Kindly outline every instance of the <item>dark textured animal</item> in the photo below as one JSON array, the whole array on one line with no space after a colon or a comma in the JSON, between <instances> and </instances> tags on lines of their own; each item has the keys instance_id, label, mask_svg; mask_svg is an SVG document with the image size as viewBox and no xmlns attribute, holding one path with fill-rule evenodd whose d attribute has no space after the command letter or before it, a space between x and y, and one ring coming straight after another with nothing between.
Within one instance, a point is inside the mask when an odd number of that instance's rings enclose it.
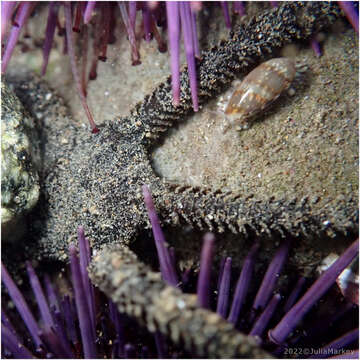
<instances>
[{"instance_id":1,"label":"dark textured animal","mask_svg":"<svg viewBox=\"0 0 360 360\"><path fill-rule=\"evenodd\" d=\"M130 314L134 311L141 311L146 323L154 320L149 312L147 299L155 292L163 290L164 286L160 278L151 274L130 250L128 246L149 223L140 187L147 183L151 189L156 207L164 223L172 224L187 223L199 228L222 232L229 228L233 233L252 234L269 234L319 236L329 230L329 224L325 222L329 217L335 220L330 225L334 232L348 233L348 222L357 223L357 201L353 200L353 206L346 201L335 209L324 209L315 213L306 199L268 199L261 201L235 194L168 184L157 176L151 166L148 154L149 150L166 130L192 111L191 97L187 72L181 74L182 101L178 107L172 106L171 85L169 80L159 85L152 94L148 96L132 110L130 116L112 121L104 125L96 136L80 129L72 140L78 143L60 151L56 167L50 170L44 183L44 190L47 194L46 225L38 234L34 257L65 259L68 243L74 238L76 226L80 224L86 228L88 237L94 241L94 247L99 248L106 243L117 242L96 255L93 277L95 284L101 279L107 287L104 291L116 302L116 288L112 284L112 274L105 272L109 265L128 264L131 271L127 275L119 267L118 280L127 279L131 273L131 280L141 292L127 293L129 308L122 309ZM332 23L341 16L341 11L334 2L310 2L306 3L286 3L253 19L245 28L241 26L234 29L228 41L223 42L217 47L203 53L197 65L199 84L199 103L203 104L221 92L240 72L244 73L267 58L277 49L295 40L306 39ZM241 345L242 336L238 335L236 344L232 343L232 330L220 323L211 323L212 318L194 306L189 316L182 319L181 335L191 344L198 342L185 330L194 322L199 325L204 324L217 335L219 348L213 352L226 350L225 354L263 356L254 344L245 343ZM169 312L160 304L157 309L155 325L162 332L167 333ZM180 295L174 290L163 294L168 304L176 301ZM212 342L199 344L205 352ZM114 250L117 254L113 263L111 258ZM207 340L210 333L198 341Z\"/></svg>"}]
</instances>

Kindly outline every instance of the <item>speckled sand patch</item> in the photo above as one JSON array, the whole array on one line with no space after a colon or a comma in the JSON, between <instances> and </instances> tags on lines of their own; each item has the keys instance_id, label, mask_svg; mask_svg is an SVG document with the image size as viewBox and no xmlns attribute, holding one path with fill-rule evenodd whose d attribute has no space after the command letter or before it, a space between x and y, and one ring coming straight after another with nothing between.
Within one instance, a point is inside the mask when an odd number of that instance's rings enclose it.
<instances>
[{"instance_id":1,"label":"speckled sand patch","mask_svg":"<svg viewBox=\"0 0 360 360\"><path fill-rule=\"evenodd\" d=\"M159 174L169 180L180 183L187 183L193 186L204 186L248 194L253 193L261 199L272 196L276 198L296 196L300 198L309 196L315 207L324 207L330 202L340 202L352 194L356 196L358 189L358 42L353 31L349 30L330 34L325 41L322 58L316 58L310 48L295 51L295 59L299 62L307 65L308 69L295 85L296 91L294 96L284 95L264 114L260 116L252 128L238 132L234 128L223 133L224 118L218 103L234 90L231 89L220 99L215 99L199 113L192 116L176 129L171 129L171 135L166 138L163 145L155 149L152 154L154 167Z\"/></svg>"}]
</instances>

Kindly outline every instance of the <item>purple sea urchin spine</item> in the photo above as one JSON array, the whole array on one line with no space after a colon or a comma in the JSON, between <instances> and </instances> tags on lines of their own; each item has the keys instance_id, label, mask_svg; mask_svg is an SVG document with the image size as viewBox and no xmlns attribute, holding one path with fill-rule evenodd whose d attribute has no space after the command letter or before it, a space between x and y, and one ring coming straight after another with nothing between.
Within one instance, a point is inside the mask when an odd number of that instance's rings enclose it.
<instances>
[{"instance_id":1,"label":"purple sea urchin spine","mask_svg":"<svg viewBox=\"0 0 360 360\"><path fill-rule=\"evenodd\" d=\"M11 278L7 270L3 264L1 264L1 274L2 280L8 291L10 296L14 303L24 322L28 329L30 334L38 348L42 347L42 342L39 336L40 329L30 309L23 296L14 282Z\"/></svg>"},{"instance_id":2,"label":"purple sea urchin spine","mask_svg":"<svg viewBox=\"0 0 360 360\"><path fill-rule=\"evenodd\" d=\"M316 56L316 57L320 57L322 55L319 42L317 41L315 37L313 37L310 41L311 46Z\"/></svg>"},{"instance_id":3,"label":"purple sea urchin spine","mask_svg":"<svg viewBox=\"0 0 360 360\"><path fill-rule=\"evenodd\" d=\"M130 24L133 29L134 33L135 31L136 18L136 14L137 8L136 1L129 1L129 14Z\"/></svg>"},{"instance_id":4,"label":"purple sea urchin spine","mask_svg":"<svg viewBox=\"0 0 360 360\"><path fill-rule=\"evenodd\" d=\"M17 333L15 329L7 315L5 311L3 306L2 305L1 312L1 323L6 327L14 334L18 337ZM20 343L20 341L17 342Z\"/></svg>"},{"instance_id":5,"label":"purple sea urchin spine","mask_svg":"<svg viewBox=\"0 0 360 360\"><path fill-rule=\"evenodd\" d=\"M221 260L219 267L218 279L217 284L217 291L219 291L220 290L221 282L223 274L225 264L226 260L226 257L222 257Z\"/></svg>"},{"instance_id":6,"label":"purple sea urchin spine","mask_svg":"<svg viewBox=\"0 0 360 360\"><path fill-rule=\"evenodd\" d=\"M191 9L191 13L192 31L193 41L194 49L194 53L196 58L200 59L200 55L199 40L197 30L197 16L196 12Z\"/></svg>"},{"instance_id":7,"label":"purple sea urchin spine","mask_svg":"<svg viewBox=\"0 0 360 360\"><path fill-rule=\"evenodd\" d=\"M231 269L231 263L232 261L230 257L228 257L225 262L221 277L219 290L218 299L216 312L221 316L224 318L226 318L227 311L228 307L230 291Z\"/></svg>"},{"instance_id":8,"label":"purple sea urchin spine","mask_svg":"<svg viewBox=\"0 0 360 360\"><path fill-rule=\"evenodd\" d=\"M180 84L179 55L180 26L179 8L179 4L177 1L171 2L167 1L166 4L167 18L172 19L168 24L169 41L170 45L169 50L170 48L171 66L172 82L173 104L175 106L179 105L180 101Z\"/></svg>"},{"instance_id":9,"label":"purple sea urchin spine","mask_svg":"<svg viewBox=\"0 0 360 360\"><path fill-rule=\"evenodd\" d=\"M55 324L54 332L55 330L58 335L62 346L62 350L60 354L65 357L64 354L67 355L67 358L72 358L73 356L72 352L71 345L68 338L67 337L67 333L65 327L64 321L60 311L54 309L53 314Z\"/></svg>"},{"instance_id":10,"label":"purple sea urchin spine","mask_svg":"<svg viewBox=\"0 0 360 360\"><path fill-rule=\"evenodd\" d=\"M232 304L230 312L228 319L229 322L235 325L239 317L241 309L247 294L252 277L254 267L255 259L256 254L260 246L259 243L255 243L252 247L249 253L245 259L236 287Z\"/></svg>"},{"instance_id":11,"label":"purple sea urchin spine","mask_svg":"<svg viewBox=\"0 0 360 360\"><path fill-rule=\"evenodd\" d=\"M212 261L214 250L215 236L211 233L207 233L204 237L204 241L201 253L200 266L197 288L198 304L202 307L207 309L210 308L210 283L211 273Z\"/></svg>"},{"instance_id":12,"label":"purple sea urchin spine","mask_svg":"<svg viewBox=\"0 0 360 360\"><path fill-rule=\"evenodd\" d=\"M116 306L110 299L109 304L109 308L110 318L115 326L116 332L117 333L115 341L117 342L116 347L116 355L122 357L124 356L125 334L125 330L124 325L116 308Z\"/></svg>"},{"instance_id":13,"label":"purple sea urchin spine","mask_svg":"<svg viewBox=\"0 0 360 360\"><path fill-rule=\"evenodd\" d=\"M64 3L65 10L65 14L66 36L68 49L71 63L71 67L73 75L83 107L85 111L87 116L93 133L97 133L99 131L94 121L86 100L85 95L82 88L81 83L77 69L76 63L75 52L73 46L72 23L71 7L71 3Z\"/></svg>"},{"instance_id":14,"label":"purple sea urchin spine","mask_svg":"<svg viewBox=\"0 0 360 360\"><path fill-rule=\"evenodd\" d=\"M110 27L110 6L108 1L104 1L103 3L102 1L101 12L101 29L102 27L99 46L99 60L103 61L104 63L107 59L107 46L109 41Z\"/></svg>"},{"instance_id":15,"label":"purple sea urchin spine","mask_svg":"<svg viewBox=\"0 0 360 360\"><path fill-rule=\"evenodd\" d=\"M16 5L16 1L2 1L1 4L1 38L3 39L6 34L7 27Z\"/></svg>"},{"instance_id":16,"label":"purple sea urchin spine","mask_svg":"<svg viewBox=\"0 0 360 360\"><path fill-rule=\"evenodd\" d=\"M257 294L253 306L253 310L264 309L267 304L270 297L275 286L275 284L285 262L289 249L290 241L284 241L279 248L276 253L267 270Z\"/></svg>"},{"instance_id":17,"label":"purple sea urchin spine","mask_svg":"<svg viewBox=\"0 0 360 360\"><path fill-rule=\"evenodd\" d=\"M202 9L203 5L202 1L191 1L190 4L191 10L194 12L198 12Z\"/></svg>"},{"instance_id":18,"label":"purple sea urchin spine","mask_svg":"<svg viewBox=\"0 0 360 360\"><path fill-rule=\"evenodd\" d=\"M124 348L125 352L125 357L126 359L130 359L134 358L135 354L135 349L133 345L131 344L126 344Z\"/></svg>"},{"instance_id":19,"label":"purple sea urchin spine","mask_svg":"<svg viewBox=\"0 0 360 360\"><path fill-rule=\"evenodd\" d=\"M77 313L78 315L83 347L84 354L86 358L97 358L97 354L95 344L95 330L92 326L92 322L89 316L90 309L89 309L87 301L87 296L82 282L80 266L78 258L76 249L74 245L70 245L69 249L70 255L70 262L72 275L72 279L76 302Z\"/></svg>"},{"instance_id":20,"label":"purple sea urchin spine","mask_svg":"<svg viewBox=\"0 0 360 360\"><path fill-rule=\"evenodd\" d=\"M306 278L304 277L300 277L294 288L288 298L284 306L284 311L285 313L290 310L290 308L294 305L300 294L306 282Z\"/></svg>"},{"instance_id":21,"label":"purple sea urchin spine","mask_svg":"<svg viewBox=\"0 0 360 360\"><path fill-rule=\"evenodd\" d=\"M344 12L349 21L356 32L359 33L359 17L358 13L355 9L352 1L338 1L338 3L341 8Z\"/></svg>"},{"instance_id":22,"label":"purple sea urchin spine","mask_svg":"<svg viewBox=\"0 0 360 360\"><path fill-rule=\"evenodd\" d=\"M76 6L76 10L74 23L73 28L72 28L74 32L80 33L80 27L81 21L83 17L85 7L85 3L77 3Z\"/></svg>"},{"instance_id":23,"label":"purple sea urchin spine","mask_svg":"<svg viewBox=\"0 0 360 360\"><path fill-rule=\"evenodd\" d=\"M269 302L265 299L270 295L279 275L280 270L283 265L289 249L290 240L284 241L275 254L271 262L258 292L260 302L262 305L255 308L263 310L252 325L249 335L255 337L259 345L270 345L262 338L263 332L267 329L276 309L280 302L282 297L278 293L274 295ZM198 293L198 305L210 309L210 294L212 253L214 246L213 242L206 241L204 237L198 280L198 290L200 286L203 290ZM219 272L218 291L218 302L216 312L224 318L226 315L229 292L230 276L231 258L222 261ZM249 271L253 266L254 256L260 245L256 243L252 248L245 261L243 267L234 297L233 304L239 303L238 294L240 288L244 288L243 292L245 297L247 291L249 279ZM296 300L304 284L305 280L302 276L290 294L285 306L290 308ZM328 347L333 349L341 346L345 346L353 341L354 332L351 332L330 343ZM285 347L280 347L274 350L277 355L284 354ZM253 321L256 314L252 308L249 326ZM269 292L267 293L262 290L269 283ZM232 323L236 324L238 317L233 315ZM294 345L296 338L291 340ZM203 295L203 300L201 300L199 295ZM173 261L174 263L174 255L172 255ZM245 286L240 283L245 283ZM242 280L244 277L246 281Z\"/></svg>"},{"instance_id":24,"label":"purple sea urchin spine","mask_svg":"<svg viewBox=\"0 0 360 360\"><path fill-rule=\"evenodd\" d=\"M84 230L82 226L78 226L78 242L79 246L80 266L81 276L84 290L87 295L86 300L87 298L90 320L91 318L92 328L94 329L96 328L95 313L95 307L94 290L92 285L88 276L87 268L90 262L90 249L88 239L85 238Z\"/></svg>"},{"instance_id":25,"label":"purple sea urchin spine","mask_svg":"<svg viewBox=\"0 0 360 360\"><path fill-rule=\"evenodd\" d=\"M17 358L24 359L30 359L34 358L33 354L23 345L18 345L20 344L19 340L15 334L10 331L7 327L3 326L1 326L1 336L2 342L6 344L6 346L11 353Z\"/></svg>"},{"instance_id":26,"label":"purple sea urchin spine","mask_svg":"<svg viewBox=\"0 0 360 360\"><path fill-rule=\"evenodd\" d=\"M166 335L176 344L198 357L223 358L245 357L250 358L257 357L266 358L270 356L267 352L259 348L253 339L240 333L231 325L218 315L198 306L196 296L182 293L179 289L165 284L161 279L160 274L152 271L144 264L139 261L134 253L127 247L120 244L113 244L105 248L94 257L91 267L90 275L93 281L106 293L113 294L112 298L121 312L125 312L147 326L149 330L153 332L157 330Z\"/></svg>"},{"instance_id":27,"label":"purple sea urchin spine","mask_svg":"<svg viewBox=\"0 0 360 360\"><path fill-rule=\"evenodd\" d=\"M15 46L21 31L27 19L30 15L36 4L32 2L24 2L19 5L16 18L18 23L12 27L7 43L4 55L2 59L1 72L5 73L7 66L9 62Z\"/></svg>"},{"instance_id":28,"label":"purple sea urchin spine","mask_svg":"<svg viewBox=\"0 0 360 360\"><path fill-rule=\"evenodd\" d=\"M59 4L56 2L51 2L49 5L49 13L47 21L47 25L45 35L45 39L43 49L43 63L41 73L42 77L45 73L47 68L49 57L50 52L55 32L58 13L59 8Z\"/></svg>"},{"instance_id":29,"label":"purple sea urchin spine","mask_svg":"<svg viewBox=\"0 0 360 360\"><path fill-rule=\"evenodd\" d=\"M72 308L72 304L69 296L65 295L63 299L61 301L61 308L64 315L65 324L69 335L69 337L72 343L75 344L79 343L79 341L76 330L75 325L75 314Z\"/></svg>"},{"instance_id":30,"label":"purple sea urchin spine","mask_svg":"<svg viewBox=\"0 0 360 360\"><path fill-rule=\"evenodd\" d=\"M169 355L167 351L167 348L163 334L158 331L157 330L154 334L155 341L159 359L165 359L169 358Z\"/></svg>"},{"instance_id":31,"label":"purple sea urchin spine","mask_svg":"<svg viewBox=\"0 0 360 360\"><path fill-rule=\"evenodd\" d=\"M319 350L317 355L314 355L309 358L315 358L319 359L323 358L327 358L329 353L332 353L328 350L334 351L332 350L342 349L359 339L359 329L357 328L355 329L350 331L345 334L337 339L326 345L320 349Z\"/></svg>"},{"instance_id":32,"label":"purple sea urchin spine","mask_svg":"<svg viewBox=\"0 0 360 360\"><path fill-rule=\"evenodd\" d=\"M106 59L107 39L113 38L111 35L114 29L114 13L108 11L109 2L99 2L91 1L81 4L76 4L76 17L74 27L74 31L79 31L79 25L81 17L86 25L91 19L96 6L100 9L101 17L105 19L102 23L101 27L95 31L95 50L94 52L97 60L99 55L102 60ZM192 101L194 111L198 111L198 87L196 69L194 55L199 59L198 39L196 33L196 23L194 11L199 11L201 8L201 2L190 2L190 10L184 21L191 24L192 42L185 45L187 56ZM159 44L160 51L166 51L166 45L162 40L157 30L154 20L154 14L145 9L151 5L146 3L143 4L144 12L144 27L148 27L150 22L150 28ZM2 65L2 71L4 72L12 52L17 38L14 28L8 40ZM46 45L44 49L44 62L42 68L42 74L46 69L50 49L51 37L46 34L45 39ZM12 16L8 15L15 9L3 2L2 8L4 12L2 29L5 31L7 21ZM131 28L135 31L136 2L129 2L129 8ZM175 78L173 92L174 93L173 104L176 106L180 104L180 84ZM129 36L132 51L133 61L133 66L140 63L137 46L132 40L132 36ZM83 105L93 131L96 132L89 109ZM21 3L16 14L16 19L20 24L22 10L26 3ZM233 7L234 12L242 13L242 6L241 2L234 2ZM95 60L89 75L91 79L96 78L96 63ZM171 73L174 78L179 77L179 67ZM230 16L228 16L228 9L225 13L227 27L229 26ZM69 44L64 37L64 54ZM84 85L86 83L82 80L82 91L85 97L86 90ZM173 22L173 18L168 17L168 25ZM189 3L185 2L179 5L189 7ZM98 33L101 33L101 49L100 47ZM222 1L223 8L227 8L228 4ZM187 30L188 26L183 27L184 35ZM156 1L151 6L156 6L160 7ZM146 37L148 38L149 30L146 30ZM353 9L354 16L357 16L357 12ZM97 26L101 23L97 19ZM50 2L50 6L53 6L53 2ZM194 49L190 51L191 45ZM53 24L50 20L49 24ZM72 72L74 68L72 64ZM97 53L101 50L100 54Z\"/></svg>"},{"instance_id":33,"label":"purple sea urchin spine","mask_svg":"<svg viewBox=\"0 0 360 360\"><path fill-rule=\"evenodd\" d=\"M89 31L87 26L85 25L82 27L83 31L83 36L82 57L82 63L81 68L82 66L81 77L81 86L85 97L87 96L87 76L86 69L87 71L88 51Z\"/></svg>"},{"instance_id":34,"label":"purple sea urchin spine","mask_svg":"<svg viewBox=\"0 0 360 360\"><path fill-rule=\"evenodd\" d=\"M220 1L225 20L226 27L229 29L231 28L231 21L229 13L228 4L228 2L226 1Z\"/></svg>"},{"instance_id":35,"label":"purple sea urchin spine","mask_svg":"<svg viewBox=\"0 0 360 360\"><path fill-rule=\"evenodd\" d=\"M122 18L126 28L131 49L132 65L137 65L141 63L140 60L140 56L137 48L134 27L131 22L126 8L126 4L122 1L118 1L118 4ZM129 7L132 5L130 1L129 6ZM136 8L135 9L135 16L136 14ZM135 6L136 7L136 3Z\"/></svg>"},{"instance_id":36,"label":"purple sea urchin spine","mask_svg":"<svg viewBox=\"0 0 360 360\"><path fill-rule=\"evenodd\" d=\"M152 16L149 8L146 2L142 2L142 12L143 18L144 34L145 40L146 42L150 42L152 37L151 34L151 16Z\"/></svg>"},{"instance_id":37,"label":"purple sea urchin spine","mask_svg":"<svg viewBox=\"0 0 360 360\"><path fill-rule=\"evenodd\" d=\"M181 24L185 49L188 67L189 77L193 107L193 109L196 113L199 110L198 103L197 84L194 47L192 34L193 30L192 28L191 13L190 7L189 3L184 2L180 2L179 7Z\"/></svg>"},{"instance_id":38,"label":"purple sea urchin spine","mask_svg":"<svg viewBox=\"0 0 360 360\"><path fill-rule=\"evenodd\" d=\"M93 12L96 5L96 1L88 1L86 7L84 14L84 23L87 24L89 23L92 17Z\"/></svg>"},{"instance_id":39,"label":"purple sea urchin spine","mask_svg":"<svg viewBox=\"0 0 360 360\"><path fill-rule=\"evenodd\" d=\"M279 294L275 294L270 301L256 321L253 326L250 332L249 331L249 335L257 337L263 336L262 335L275 311L277 306L279 303L281 299L281 295Z\"/></svg>"},{"instance_id":40,"label":"purple sea urchin spine","mask_svg":"<svg viewBox=\"0 0 360 360\"><path fill-rule=\"evenodd\" d=\"M147 185L142 186L144 200L148 213L152 227L154 237L156 246L159 256L159 260L161 272L164 279L168 283L173 286L177 286L178 282L178 277L174 268L172 265L172 261L168 250L166 246L165 238L160 226L160 223L152 200L150 191Z\"/></svg>"},{"instance_id":41,"label":"purple sea urchin spine","mask_svg":"<svg viewBox=\"0 0 360 360\"><path fill-rule=\"evenodd\" d=\"M72 355L71 350L62 344L61 341L62 338L58 332L56 334L54 333L55 329L50 329L52 330L41 330L39 334L40 337L45 345L48 352L43 355L40 357L45 357L44 355L46 354L46 357L54 357L60 358L61 357L68 358L72 358Z\"/></svg>"},{"instance_id":42,"label":"purple sea urchin spine","mask_svg":"<svg viewBox=\"0 0 360 360\"><path fill-rule=\"evenodd\" d=\"M234 1L233 4L233 12L239 14L242 18L242 16L246 15L246 13L244 5L242 1Z\"/></svg>"},{"instance_id":43,"label":"purple sea urchin spine","mask_svg":"<svg viewBox=\"0 0 360 360\"><path fill-rule=\"evenodd\" d=\"M6 352L10 351L20 358L31 358L33 356L26 347L22 346L22 342L18 334L7 315L4 310L2 305L1 314L1 338L2 346L1 353L7 357L8 357L12 354L6 355ZM29 357L29 353L31 356Z\"/></svg>"},{"instance_id":44,"label":"purple sea urchin spine","mask_svg":"<svg viewBox=\"0 0 360 360\"><path fill-rule=\"evenodd\" d=\"M46 298L39 280L30 262L27 262L27 270L31 286L37 302L40 312L41 316L43 320L46 331L49 331L54 325L53 319L50 313L50 310Z\"/></svg>"},{"instance_id":45,"label":"purple sea urchin spine","mask_svg":"<svg viewBox=\"0 0 360 360\"><path fill-rule=\"evenodd\" d=\"M310 309L325 293L332 285L340 274L351 262L358 254L359 244L359 240L357 240L345 251L327 271L323 273L311 287L283 318L275 328L269 331L269 337L271 341L277 344L283 343L288 336L303 317Z\"/></svg>"}]
</instances>

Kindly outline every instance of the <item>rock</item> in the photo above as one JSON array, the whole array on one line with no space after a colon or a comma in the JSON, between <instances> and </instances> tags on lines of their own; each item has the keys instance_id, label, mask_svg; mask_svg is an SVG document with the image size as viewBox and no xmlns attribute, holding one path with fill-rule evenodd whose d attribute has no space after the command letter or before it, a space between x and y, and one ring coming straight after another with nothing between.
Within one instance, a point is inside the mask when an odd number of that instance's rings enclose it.
<instances>
[{"instance_id":1,"label":"rock","mask_svg":"<svg viewBox=\"0 0 360 360\"><path fill-rule=\"evenodd\" d=\"M1 130L1 221L2 239L7 242L11 242L20 238L26 230L25 216L36 204L39 198L40 187L38 170L40 165L40 143L39 134L35 122L32 117L28 114L19 100L9 87L3 81L1 85L2 107Z\"/></svg>"}]
</instances>

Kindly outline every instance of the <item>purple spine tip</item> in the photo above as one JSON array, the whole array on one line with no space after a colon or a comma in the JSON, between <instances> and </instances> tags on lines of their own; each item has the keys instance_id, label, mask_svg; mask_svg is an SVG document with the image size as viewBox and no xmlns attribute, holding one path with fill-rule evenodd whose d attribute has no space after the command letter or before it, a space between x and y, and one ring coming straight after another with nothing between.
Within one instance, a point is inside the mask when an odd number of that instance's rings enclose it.
<instances>
[{"instance_id":1,"label":"purple spine tip","mask_svg":"<svg viewBox=\"0 0 360 360\"><path fill-rule=\"evenodd\" d=\"M269 303L264 310L255 323L249 334L249 335L254 336L258 336L260 337L267 326L275 310L281 299L281 295L279 294L275 294L272 298Z\"/></svg>"},{"instance_id":2,"label":"purple spine tip","mask_svg":"<svg viewBox=\"0 0 360 360\"><path fill-rule=\"evenodd\" d=\"M352 261L358 254L359 250L359 240L356 240L333 264L327 271L322 274L310 288L282 319L275 328L271 330L268 334L271 341L277 344L282 344L298 323L303 317L312 307L327 291L334 283L340 274Z\"/></svg>"},{"instance_id":3,"label":"purple spine tip","mask_svg":"<svg viewBox=\"0 0 360 360\"><path fill-rule=\"evenodd\" d=\"M97 133L99 131L95 123L92 115L88 106L85 96L81 83L80 77L77 69L75 53L73 42L72 18L71 9L71 2L64 2L65 12L66 37L69 53L70 59L73 76L75 81L79 96L88 119L93 133Z\"/></svg>"},{"instance_id":4,"label":"purple spine tip","mask_svg":"<svg viewBox=\"0 0 360 360\"><path fill-rule=\"evenodd\" d=\"M214 250L215 236L211 233L207 233L204 237L203 247L202 247L200 263L200 268L197 286L197 290L198 302L199 306L206 308L210 308L210 283L211 275L212 259Z\"/></svg>"},{"instance_id":5,"label":"purple spine tip","mask_svg":"<svg viewBox=\"0 0 360 360\"><path fill-rule=\"evenodd\" d=\"M140 56L137 47L136 42L135 31L134 26L135 28L135 23L133 22L128 14L125 3L121 1L118 1L118 4L122 18L123 21L128 34L128 38L131 46L131 50L132 58L133 65L136 65L140 63ZM136 7L134 15L136 16Z\"/></svg>"},{"instance_id":6,"label":"purple spine tip","mask_svg":"<svg viewBox=\"0 0 360 360\"><path fill-rule=\"evenodd\" d=\"M244 5L242 1L234 1L233 4L233 12L239 14L241 17L246 15L246 13Z\"/></svg>"},{"instance_id":7,"label":"purple spine tip","mask_svg":"<svg viewBox=\"0 0 360 360\"><path fill-rule=\"evenodd\" d=\"M315 56L319 58L322 54L319 42L317 41L315 37L314 37L310 40L311 46L315 54Z\"/></svg>"},{"instance_id":8,"label":"purple spine tip","mask_svg":"<svg viewBox=\"0 0 360 360\"><path fill-rule=\"evenodd\" d=\"M255 257L258 250L260 246L259 243L255 243L252 247L249 253L245 259L236 287L234 296L228 320L231 323L236 324L238 318L243 304L247 294L251 280L253 272L255 261Z\"/></svg>"},{"instance_id":9,"label":"purple spine tip","mask_svg":"<svg viewBox=\"0 0 360 360\"><path fill-rule=\"evenodd\" d=\"M93 12L96 5L96 1L88 1L86 7L84 14L84 23L87 24L90 22L92 15Z\"/></svg>"},{"instance_id":10,"label":"purple spine tip","mask_svg":"<svg viewBox=\"0 0 360 360\"><path fill-rule=\"evenodd\" d=\"M217 313L224 318L225 318L228 310L229 294L230 289L231 271L231 265L232 261L230 257L228 257L225 262L221 277L220 284L218 299L217 308Z\"/></svg>"},{"instance_id":11,"label":"purple spine tip","mask_svg":"<svg viewBox=\"0 0 360 360\"><path fill-rule=\"evenodd\" d=\"M128 359L135 358L135 348L131 343L130 345L129 343L124 346L125 356L125 358Z\"/></svg>"},{"instance_id":12,"label":"purple spine tip","mask_svg":"<svg viewBox=\"0 0 360 360\"><path fill-rule=\"evenodd\" d=\"M264 309L272 293L279 275L286 260L290 244L289 245L289 241L284 241L279 248L275 254L274 258L269 265L258 292L254 301L253 308L255 310L259 309Z\"/></svg>"},{"instance_id":13,"label":"purple spine tip","mask_svg":"<svg viewBox=\"0 0 360 360\"><path fill-rule=\"evenodd\" d=\"M142 9L143 21L144 26L145 40L146 42L150 42L151 40L151 16L152 16L148 5L146 1L145 3L144 1Z\"/></svg>"},{"instance_id":14,"label":"purple spine tip","mask_svg":"<svg viewBox=\"0 0 360 360\"><path fill-rule=\"evenodd\" d=\"M344 12L349 21L356 32L359 33L359 16L357 11L356 10L352 1L338 1L338 3L341 8Z\"/></svg>"},{"instance_id":15,"label":"purple spine tip","mask_svg":"<svg viewBox=\"0 0 360 360\"><path fill-rule=\"evenodd\" d=\"M199 12L202 8L202 1L191 1L190 3L191 11L194 12Z\"/></svg>"},{"instance_id":16,"label":"purple spine tip","mask_svg":"<svg viewBox=\"0 0 360 360\"><path fill-rule=\"evenodd\" d=\"M304 277L300 277L294 288L288 298L284 306L284 311L285 313L290 310L290 308L294 305L300 294L306 282L306 278Z\"/></svg>"},{"instance_id":17,"label":"purple spine tip","mask_svg":"<svg viewBox=\"0 0 360 360\"><path fill-rule=\"evenodd\" d=\"M164 280L170 284L170 285L175 286L179 283L175 268L174 268L172 259L167 246L164 235L161 228L159 219L157 215L151 195L150 191L147 185L143 185L142 190L143 190L144 200L148 213L152 227L153 234L157 250L160 266L160 270L162 274Z\"/></svg>"}]
</instances>

